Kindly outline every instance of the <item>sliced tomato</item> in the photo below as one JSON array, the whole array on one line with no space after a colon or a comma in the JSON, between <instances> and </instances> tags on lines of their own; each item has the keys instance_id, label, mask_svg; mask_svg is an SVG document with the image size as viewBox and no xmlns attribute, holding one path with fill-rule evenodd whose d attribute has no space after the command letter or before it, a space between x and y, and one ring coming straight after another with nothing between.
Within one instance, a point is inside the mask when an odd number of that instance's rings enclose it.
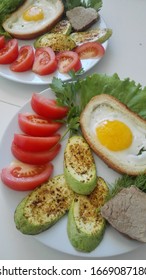
<instances>
[{"instance_id":1,"label":"sliced tomato","mask_svg":"<svg viewBox=\"0 0 146 280\"><path fill-rule=\"evenodd\" d=\"M58 143L62 135L58 134L48 137L40 137L32 136L21 134L14 133L14 138L13 140L15 145L16 145L20 148L25 151L38 152L48 150L50 149Z\"/></svg>"},{"instance_id":2,"label":"sliced tomato","mask_svg":"<svg viewBox=\"0 0 146 280\"><path fill-rule=\"evenodd\" d=\"M86 59L96 57L102 57L104 55L105 51L104 47L100 43L96 42L87 42L75 48L75 52L77 53L81 60L82 59Z\"/></svg>"},{"instance_id":3,"label":"sliced tomato","mask_svg":"<svg viewBox=\"0 0 146 280\"><path fill-rule=\"evenodd\" d=\"M15 72L22 72L27 71L31 69L34 61L34 51L32 46L28 45L24 46L23 46L20 48L18 58L10 65L10 69Z\"/></svg>"},{"instance_id":4,"label":"sliced tomato","mask_svg":"<svg viewBox=\"0 0 146 280\"><path fill-rule=\"evenodd\" d=\"M52 163L50 163L43 165L29 165L18 161L14 161L11 165L7 167L2 169L1 176L1 178L2 182L10 188L14 190L21 191L27 191L32 190L41 184L47 181L51 175L53 171L53 167Z\"/></svg>"},{"instance_id":5,"label":"sliced tomato","mask_svg":"<svg viewBox=\"0 0 146 280\"><path fill-rule=\"evenodd\" d=\"M56 58L58 62L58 68L59 72L63 73L67 73L71 70L78 71L82 67L80 59L77 53L73 51L65 51L58 53L56 56Z\"/></svg>"},{"instance_id":6,"label":"sliced tomato","mask_svg":"<svg viewBox=\"0 0 146 280\"><path fill-rule=\"evenodd\" d=\"M42 117L35 114L29 113L22 113L18 114L18 123L21 130L25 133L31 136L50 136L57 132L57 131L62 125L62 123L56 122L52 120L48 120L48 119Z\"/></svg>"},{"instance_id":7,"label":"sliced tomato","mask_svg":"<svg viewBox=\"0 0 146 280\"><path fill-rule=\"evenodd\" d=\"M0 49L4 47L6 42L5 37L4 36L0 36Z\"/></svg>"},{"instance_id":8,"label":"sliced tomato","mask_svg":"<svg viewBox=\"0 0 146 280\"><path fill-rule=\"evenodd\" d=\"M11 40L7 41L4 47L0 49L0 64L9 64L13 62L13 61L17 59L19 51L18 50L18 43L17 39L9 39Z\"/></svg>"},{"instance_id":9,"label":"sliced tomato","mask_svg":"<svg viewBox=\"0 0 146 280\"><path fill-rule=\"evenodd\" d=\"M12 154L13 154L15 158L25 163L30 164L37 164L35 165L45 164L52 160L56 157L60 150L61 146L59 143L54 146L53 148L48 151L36 152L31 152L25 151L20 148L12 142L11 148Z\"/></svg>"},{"instance_id":10,"label":"sliced tomato","mask_svg":"<svg viewBox=\"0 0 146 280\"><path fill-rule=\"evenodd\" d=\"M36 93L35 92L32 96L31 100L31 104L32 108L37 114L47 118L54 119L60 119L64 118L67 114L68 110L68 108L64 106L58 106L56 102L56 100L48 98Z\"/></svg>"},{"instance_id":11,"label":"sliced tomato","mask_svg":"<svg viewBox=\"0 0 146 280\"><path fill-rule=\"evenodd\" d=\"M44 47L36 49L35 56L34 65L33 63L32 71L36 73L36 74L43 75L47 75L53 73L57 68L57 63L54 51L49 47Z\"/></svg>"}]
</instances>

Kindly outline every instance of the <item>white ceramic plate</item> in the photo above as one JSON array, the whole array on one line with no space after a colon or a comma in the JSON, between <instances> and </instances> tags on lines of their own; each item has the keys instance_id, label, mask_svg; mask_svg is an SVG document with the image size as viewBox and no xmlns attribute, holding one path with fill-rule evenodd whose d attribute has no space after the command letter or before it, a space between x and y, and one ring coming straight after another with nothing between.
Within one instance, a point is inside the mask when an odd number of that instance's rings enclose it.
<instances>
[{"instance_id":1,"label":"white ceramic plate","mask_svg":"<svg viewBox=\"0 0 146 280\"><path fill-rule=\"evenodd\" d=\"M60 71L56 71L52 74L44 76L40 76L36 74L31 71L29 71L21 73L16 73L10 70L8 65L0 65L0 76L17 82L28 84L34 84L43 85L48 84L52 82L53 77L56 77L61 79L64 81L70 80L70 76L67 74L62 74L58 72ZM84 70L84 74L85 73L92 68L99 62L101 58L93 58L95 59L90 59L82 60L82 66ZM106 24L103 19L101 16L99 20L92 28L106 28ZM19 46L24 45L30 44L33 45L33 41L31 40L28 41L18 40L19 42ZM102 44L105 49L105 52L108 44L108 40Z\"/></svg>"},{"instance_id":2,"label":"white ceramic plate","mask_svg":"<svg viewBox=\"0 0 146 280\"><path fill-rule=\"evenodd\" d=\"M67 213L65 216L49 229L42 233L34 237L42 243L50 247L59 251L73 255L77 257L98 258L113 256L129 252L141 245L141 243L130 239L121 234L115 230L111 226L107 226L103 239L99 245L95 250L90 253L85 253L79 252L73 248L68 238L67 233ZM3 136L0 146L0 156L2 160L0 162L0 169L4 167L9 165L12 160L14 159L11 153L10 148L14 133L20 131L17 122L18 114L16 114L7 127ZM4 186L3 190L3 194L4 198L7 202L13 220L15 208L21 200L26 196L27 192L20 192L14 191ZM96 155L94 155L96 163L98 175L102 177L109 183L113 183L120 175L114 171L106 166ZM54 166L54 175L63 174L63 154L67 139L63 141L61 151L53 162ZM30 101L19 111L22 112L32 112ZM42 95L47 96L53 98L54 96L49 88L41 93Z\"/></svg>"}]
</instances>

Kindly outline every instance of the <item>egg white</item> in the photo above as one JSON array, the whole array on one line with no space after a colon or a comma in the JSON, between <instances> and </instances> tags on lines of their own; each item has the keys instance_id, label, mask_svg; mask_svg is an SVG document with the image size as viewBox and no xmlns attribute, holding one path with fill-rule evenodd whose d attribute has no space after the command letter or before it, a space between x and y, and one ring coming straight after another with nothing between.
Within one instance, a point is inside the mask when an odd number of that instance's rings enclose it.
<instances>
[{"instance_id":1,"label":"egg white","mask_svg":"<svg viewBox=\"0 0 146 280\"><path fill-rule=\"evenodd\" d=\"M146 151L143 151L141 155L138 155L139 152L141 148L142 148L146 149L146 127L139 126L131 117L125 114L121 111L107 104L103 104L98 106L92 111L88 125L88 128L93 138L95 143L96 143L100 146L103 144L99 143L96 134L96 127L102 122L106 120L118 120L126 124L130 129L133 135L133 139L132 143L129 148L126 149L121 151L111 151L105 147L103 145L103 149L105 149L107 153L111 156L116 160L117 159L122 162L126 164L132 164L142 166L146 163Z\"/></svg>"}]
</instances>

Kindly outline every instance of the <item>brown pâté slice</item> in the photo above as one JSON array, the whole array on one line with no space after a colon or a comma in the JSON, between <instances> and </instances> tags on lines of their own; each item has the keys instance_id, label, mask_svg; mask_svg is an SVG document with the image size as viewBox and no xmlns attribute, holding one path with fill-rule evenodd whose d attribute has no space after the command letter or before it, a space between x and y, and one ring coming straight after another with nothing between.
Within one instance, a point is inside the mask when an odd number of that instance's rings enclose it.
<instances>
[{"instance_id":1,"label":"brown p\u00e2t\u00e9 slice","mask_svg":"<svg viewBox=\"0 0 146 280\"><path fill-rule=\"evenodd\" d=\"M28 196L23 199L17 207L14 214L14 219L17 229L21 231L22 233L30 235L34 235L39 233L47 229L57 222L63 215L68 211L74 196L73 192L68 186L64 178L64 175L59 175L52 178L47 182L43 184L31 192Z\"/></svg>"}]
</instances>

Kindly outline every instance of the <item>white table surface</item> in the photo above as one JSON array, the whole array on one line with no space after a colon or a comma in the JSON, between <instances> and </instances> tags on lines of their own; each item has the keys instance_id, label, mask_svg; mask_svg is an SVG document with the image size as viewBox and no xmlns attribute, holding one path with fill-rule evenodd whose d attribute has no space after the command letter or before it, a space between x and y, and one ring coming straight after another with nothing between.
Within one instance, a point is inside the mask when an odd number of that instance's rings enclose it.
<instances>
[{"instance_id":1,"label":"white table surface","mask_svg":"<svg viewBox=\"0 0 146 280\"><path fill-rule=\"evenodd\" d=\"M113 34L110 40L105 57L88 73L90 74L94 72L103 73L110 75L117 73L121 79L128 77L145 86L146 84L146 34L145 30L146 24L146 18L145 14L146 8L146 0L103 0L103 6L101 10L101 14L105 21L108 27L112 28ZM79 259L73 256L62 253L49 248L37 241L34 237L28 236L24 236L15 229L14 223L10 216L9 208L3 198L2 186L0 186L0 260L13 260L18 259L23 260L48 259L52 260ZM11 119L24 104L30 99L33 92L40 92L48 87L44 85L41 86L22 84L7 80L4 78L0 77L0 139L4 132L4 131ZM146 259L146 245L142 244L139 248L131 252L121 255L110 257L107 259ZM0 159L2 161L1 156Z\"/></svg>"}]
</instances>

